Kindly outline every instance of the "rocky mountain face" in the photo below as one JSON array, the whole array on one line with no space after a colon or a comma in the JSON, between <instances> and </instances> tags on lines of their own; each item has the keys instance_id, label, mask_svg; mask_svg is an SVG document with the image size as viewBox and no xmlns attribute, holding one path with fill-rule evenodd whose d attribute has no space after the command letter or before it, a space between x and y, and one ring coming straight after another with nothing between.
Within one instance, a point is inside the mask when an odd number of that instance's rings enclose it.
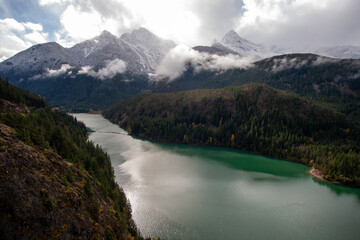
<instances>
[{"instance_id":1,"label":"rocky mountain face","mask_svg":"<svg viewBox=\"0 0 360 240\"><path fill-rule=\"evenodd\" d=\"M216 46L220 44L235 52L236 52L242 56L254 56L257 58L262 58L264 54L264 46L252 42L240 37L235 31L231 30L222 38L220 42L213 44Z\"/></svg>"},{"instance_id":2,"label":"rocky mountain face","mask_svg":"<svg viewBox=\"0 0 360 240\"><path fill-rule=\"evenodd\" d=\"M20 76L25 78L29 78L38 74L42 73L46 69L58 69L64 64L69 64L75 66L76 64L72 55L64 48L58 44L54 42L50 42L33 46L28 49L17 54L11 58L0 63L0 74L3 76L8 76L10 80L14 76Z\"/></svg>"},{"instance_id":3,"label":"rocky mountain face","mask_svg":"<svg viewBox=\"0 0 360 240\"><path fill-rule=\"evenodd\" d=\"M170 40L164 40L155 35L144 28L137 29L138 30L123 34L120 38L123 41L133 45L140 58L140 65L145 68L147 72L153 72L159 64L160 62L168 51L176 46L174 42Z\"/></svg>"},{"instance_id":4,"label":"rocky mountain face","mask_svg":"<svg viewBox=\"0 0 360 240\"><path fill-rule=\"evenodd\" d=\"M96 71L106 66L109 61L116 60L122 60L126 65L126 69L135 73L149 73L153 72L164 56L171 48L175 47L175 43L171 41L162 39L144 28L141 28L125 34L118 38L107 31L103 31L100 35L92 39L84 41L70 48L64 48L56 43L51 43L39 44L19 53L0 64L0 74L7 77L11 80L18 79L29 79L40 74L52 73L59 72L65 65L66 67L60 74L69 74L73 73L70 69L80 69L83 67L88 67ZM49 74L44 77L53 77Z\"/></svg>"},{"instance_id":5,"label":"rocky mountain face","mask_svg":"<svg viewBox=\"0 0 360 240\"><path fill-rule=\"evenodd\" d=\"M210 54L223 55L232 54L239 55L242 57L251 57L255 60L259 60L268 57L273 56L278 54L278 52L273 51L269 48L267 48L263 45L254 43L245 39L240 37L233 29L224 35L224 37L219 41L217 41L210 46L197 46L193 48L200 52L206 52Z\"/></svg>"}]
</instances>

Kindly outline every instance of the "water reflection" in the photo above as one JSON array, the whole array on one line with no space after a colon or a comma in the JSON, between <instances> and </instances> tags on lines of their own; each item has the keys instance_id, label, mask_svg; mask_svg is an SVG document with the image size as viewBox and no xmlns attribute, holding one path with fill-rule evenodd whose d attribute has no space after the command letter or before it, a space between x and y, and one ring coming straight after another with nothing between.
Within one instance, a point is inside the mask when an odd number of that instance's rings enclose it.
<instances>
[{"instance_id":1,"label":"water reflection","mask_svg":"<svg viewBox=\"0 0 360 240\"><path fill-rule=\"evenodd\" d=\"M81 114L77 119L85 121L86 125L95 131L90 135L90 139L104 148L110 155L115 172L116 180L123 188L133 207L133 216L142 233L146 236L156 236L162 239L290 239L357 239L360 234L360 206L358 189L353 189L331 185L318 181L306 174L307 167L302 165L229 149L210 147L199 147L183 145L155 143L133 138L117 126L110 123L100 116L86 115Z\"/></svg>"},{"instance_id":2,"label":"water reflection","mask_svg":"<svg viewBox=\"0 0 360 240\"><path fill-rule=\"evenodd\" d=\"M314 182L320 185L329 189L338 196L345 195L352 195L356 196L360 204L360 189L356 189L351 187L346 186L342 186L334 184L331 184L320 180L316 178L312 178L313 182Z\"/></svg>"},{"instance_id":3,"label":"water reflection","mask_svg":"<svg viewBox=\"0 0 360 240\"><path fill-rule=\"evenodd\" d=\"M265 173L278 176L289 177L307 177L306 171L309 167L299 164L271 158L260 155L242 151L219 147L210 147L182 145L166 143L154 143L162 149L190 157L200 156L208 161L213 161L227 166L233 169L237 169L245 171Z\"/></svg>"}]
</instances>

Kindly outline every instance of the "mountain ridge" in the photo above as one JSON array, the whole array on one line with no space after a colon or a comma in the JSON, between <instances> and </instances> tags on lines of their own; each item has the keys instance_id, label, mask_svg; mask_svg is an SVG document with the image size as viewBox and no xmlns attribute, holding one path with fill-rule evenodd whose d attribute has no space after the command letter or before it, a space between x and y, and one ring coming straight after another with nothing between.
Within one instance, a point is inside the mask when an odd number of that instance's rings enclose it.
<instances>
[{"instance_id":1,"label":"mountain ridge","mask_svg":"<svg viewBox=\"0 0 360 240\"><path fill-rule=\"evenodd\" d=\"M118 59L125 62L128 70L137 73L143 73L154 72L156 67L164 56L171 48L175 47L175 43L170 40L164 40L144 28L134 30L130 33L117 37L105 30L100 35L88 40L79 43L69 48L65 48L55 42L49 43L39 44L29 48L0 63L0 72L3 76L7 76L11 82L17 78L29 79L34 76L45 73L50 70L58 70L64 65L69 65L71 68L80 69L87 66L95 69L95 71L104 67L106 62Z\"/></svg>"}]
</instances>

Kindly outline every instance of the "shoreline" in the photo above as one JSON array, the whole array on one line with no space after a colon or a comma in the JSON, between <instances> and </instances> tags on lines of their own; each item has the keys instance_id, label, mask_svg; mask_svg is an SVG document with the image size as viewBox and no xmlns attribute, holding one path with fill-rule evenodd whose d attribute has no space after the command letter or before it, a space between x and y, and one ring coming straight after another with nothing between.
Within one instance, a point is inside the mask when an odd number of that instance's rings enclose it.
<instances>
[{"instance_id":1,"label":"shoreline","mask_svg":"<svg viewBox=\"0 0 360 240\"><path fill-rule=\"evenodd\" d=\"M333 180L328 180L324 178L321 171L305 163L294 160L293 159L279 158L269 155L257 152L255 152L243 150L233 147L218 145L196 144L192 144L174 141L174 142L168 140L162 139L155 139L150 137L134 135L129 133L126 129L122 128L119 123L114 122L102 115L103 117L113 124L117 125L120 128L127 132L127 134L133 137L144 140L162 143L177 144L182 144L192 146L216 147L231 149L235 150L242 151L267 157L290 162L300 164L306 166L311 167L310 169L306 171L306 173L315 178L323 182L343 186L354 188L360 188L360 186L356 184L351 184L339 181Z\"/></svg>"},{"instance_id":2,"label":"shoreline","mask_svg":"<svg viewBox=\"0 0 360 240\"><path fill-rule=\"evenodd\" d=\"M321 171L313 167L311 167L311 169L307 171L308 174L317 179L325 182L330 183L339 184L339 182L331 181L325 179L322 175Z\"/></svg>"}]
</instances>

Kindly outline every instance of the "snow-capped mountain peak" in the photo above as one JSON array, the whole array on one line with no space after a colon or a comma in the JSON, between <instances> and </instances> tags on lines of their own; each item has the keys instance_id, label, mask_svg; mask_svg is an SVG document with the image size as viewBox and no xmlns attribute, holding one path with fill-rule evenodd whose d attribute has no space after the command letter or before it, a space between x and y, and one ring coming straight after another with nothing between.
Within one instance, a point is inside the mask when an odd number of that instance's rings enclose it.
<instances>
[{"instance_id":1,"label":"snow-capped mountain peak","mask_svg":"<svg viewBox=\"0 0 360 240\"><path fill-rule=\"evenodd\" d=\"M164 48L169 49L175 47L176 45L173 41L169 40L165 40L159 37L151 32L145 28L141 28L134 30L130 33L124 33L120 38L125 41L132 44L148 48Z\"/></svg>"},{"instance_id":2,"label":"snow-capped mountain peak","mask_svg":"<svg viewBox=\"0 0 360 240\"><path fill-rule=\"evenodd\" d=\"M50 70L58 70L65 65L74 68L82 69L83 67L97 71L103 68L110 62L120 62L125 63L126 70L138 73L153 73L164 56L171 48L175 47L175 42L162 39L144 28L141 28L125 34L118 38L106 30L99 35L93 38L79 43L70 48L64 48L56 43L50 43L40 44L32 47L19 53L0 64L0 73L6 76L21 76L30 79L35 75L39 75Z\"/></svg>"},{"instance_id":3,"label":"snow-capped mountain peak","mask_svg":"<svg viewBox=\"0 0 360 240\"><path fill-rule=\"evenodd\" d=\"M109 32L110 31L104 30L103 30L99 36L115 36Z\"/></svg>"},{"instance_id":4,"label":"snow-capped mountain peak","mask_svg":"<svg viewBox=\"0 0 360 240\"><path fill-rule=\"evenodd\" d=\"M150 72L154 71L160 62L168 51L176 46L174 42L170 40L165 40L159 37L148 30L144 28L140 28L132 31L133 32L123 34L120 39L130 45L138 52L141 59L140 64L146 66L147 66L151 69Z\"/></svg>"},{"instance_id":5,"label":"snow-capped mountain peak","mask_svg":"<svg viewBox=\"0 0 360 240\"><path fill-rule=\"evenodd\" d=\"M233 30L231 30L225 34L221 41L223 43L233 42L240 41L240 43L243 39Z\"/></svg>"},{"instance_id":6,"label":"snow-capped mountain peak","mask_svg":"<svg viewBox=\"0 0 360 240\"><path fill-rule=\"evenodd\" d=\"M141 43L143 44L149 41L152 42L161 40L163 40L145 28L140 28L133 31L129 33L124 33L120 38L126 41L133 43Z\"/></svg>"},{"instance_id":7,"label":"snow-capped mountain peak","mask_svg":"<svg viewBox=\"0 0 360 240\"><path fill-rule=\"evenodd\" d=\"M252 55L256 57L261 57L263 56L264 46L249 41L240 37L234 30L230 30L229 32L225 34L221 41L219 42L218 43L243 56L247 56Z\"/></svg>"}]
</instances>

